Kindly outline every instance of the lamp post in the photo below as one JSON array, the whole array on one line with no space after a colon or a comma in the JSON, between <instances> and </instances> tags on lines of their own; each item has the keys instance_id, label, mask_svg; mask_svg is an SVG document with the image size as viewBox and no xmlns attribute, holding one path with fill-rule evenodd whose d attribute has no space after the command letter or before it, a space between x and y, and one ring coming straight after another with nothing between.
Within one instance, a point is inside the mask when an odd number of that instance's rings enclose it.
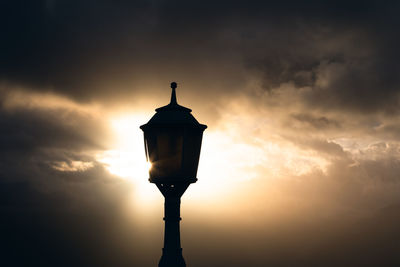
<instances>
[{"instance_id":1,"label":"lamp post","mask_svg":"<svg viewBox=\"0 0 400 267\"><path fill-rule=\"evenodd\" d=\"M190 184L197 181L196 177L200 153L203 132L208 126L199 123L193 116L190 109L177 104L176 93L177 84L173 81L171 84L172 91L170 104L156 109L156 113L147 124L140 126L144 133L144 137L146 157L151 164L151 168L149 172L149 181L157 186L165 198L164 211L165 230L164 235L164 244L163 253L159 263L159 267L182 267L186 266L185 262L182 255L182 250L180 242L180 202L181 197Z\"/></svg>"}]
</instances>

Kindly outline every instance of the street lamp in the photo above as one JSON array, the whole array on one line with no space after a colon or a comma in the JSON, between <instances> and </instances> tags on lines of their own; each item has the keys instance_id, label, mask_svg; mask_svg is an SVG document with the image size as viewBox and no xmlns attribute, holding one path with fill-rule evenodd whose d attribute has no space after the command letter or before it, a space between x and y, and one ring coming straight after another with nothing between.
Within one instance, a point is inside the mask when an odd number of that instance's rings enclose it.
<instances>
[{"instance_id":1,"label":"street lamp","mask_svg":"<svg viewBox=\"0 0 400 267\"><path fill-rule=\"evenodd\" d=\"M165 225L163 253L159 263L159 267L177 267L186 266L182 253L179 224L180 220L180 198L191 183L195 183L200 153L203 132L208 126L199 123L193 116L190 109L177 104L176 95L176 91L177 83L173 82L171 84L172 91L170 104L156 109L156 113L147 124L140 126L144 133L144 138L146 157L151 164L150 175L149 182L155 183L165 198L164 211L165 215L164 217Z\"/></svg>"}]
</instances>

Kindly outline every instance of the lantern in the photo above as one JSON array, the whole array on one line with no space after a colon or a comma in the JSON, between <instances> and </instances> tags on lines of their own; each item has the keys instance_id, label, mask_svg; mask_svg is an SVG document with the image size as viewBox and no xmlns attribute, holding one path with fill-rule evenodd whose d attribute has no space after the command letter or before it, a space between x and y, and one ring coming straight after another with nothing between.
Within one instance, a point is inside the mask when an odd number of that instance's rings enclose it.
<instances>
[{"instance_id":1,"label":"lantern","mask_svg":"<svg viewBox=\"0 0 400 267\"><path fill-rule=\"evenodd\" d=\"M152 117L148 123L140 127L144 133L145 150L147 159L151 162L150 177L149 181L153 183L173 184L176 183L193 183L197 181L196 177L200 153L203 132L208 126L199 123L193 116L190 109L177 104L176 95L176 90L177 85L174 81L171 85L172 91L170 104L156 109L156 114Z\"/></svg>"}]
</instances>

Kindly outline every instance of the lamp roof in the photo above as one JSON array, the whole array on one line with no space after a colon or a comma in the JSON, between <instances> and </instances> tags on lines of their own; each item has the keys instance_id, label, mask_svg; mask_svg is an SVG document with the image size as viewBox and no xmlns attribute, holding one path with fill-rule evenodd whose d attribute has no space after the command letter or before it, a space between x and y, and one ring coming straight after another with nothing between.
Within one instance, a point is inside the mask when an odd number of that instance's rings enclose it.
<instances>
[{"instance_id":1,"label":"lamp roof","mask_svg":"<svg viewBox=\"0 0 400 267\"><path fill-rule=\"evenodd\" d=\"M195 126L199 126L205 129L208 127L205 125L203 125L198 122L191 113L192 110L183 106L182 106L177 103L176 93L177 83L172 81L171 86L172 90L170 103L167 105L156 109L156 114L151 118L147 124L141 126L140 128L144 130L144 127L147 127L151 125L180 125L182 124Z\"/></svg>"}]
</instances>

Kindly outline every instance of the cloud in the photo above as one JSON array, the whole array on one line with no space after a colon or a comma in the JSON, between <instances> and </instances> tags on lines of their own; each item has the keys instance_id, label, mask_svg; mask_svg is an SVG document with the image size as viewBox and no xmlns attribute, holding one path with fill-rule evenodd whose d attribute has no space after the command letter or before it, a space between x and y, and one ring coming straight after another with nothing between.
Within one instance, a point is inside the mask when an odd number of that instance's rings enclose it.
<instances>
[{"instance_id":1,"label":"cloud","mask_svg":"<svg viewBox=\"0 0 400 267\"><path fill-rule=\"evenodd\" d=\"M34 1L24 5L7 1L3 9L2 24L8 27L4 29L0 75L3 80L37 90L53 90L82 101L99 100L120 100L127 96L147 91L159 92L172 79L176 79L206 93L208 97L243 90L253 72L259 73L266 89L278 88L281 83L293 82L296 87L312 86L316 92L305 98L313 105L354 108L365 110L383 108L384 100L387 111L394 109L398 81L395 70L398 63L394 60L398 41L392 31L398 23L395 11L399 4L382 5L375 1L363 2L328 1L322 4L316 1L301 3L294 1L284 1L280 3L261 3L253 0L248 3L204 2L185 3L181 1L166 2L150 1L137 1L133 3L100 1L83 3L78 1ZM384 99L391 101L391 106ZM319 83L327 84L321 87Z\"/></svg>"},{"instance_id":2,"label":"cloud","mask_svg":"<svg viewBox=\"0 0 400 267\"><path fill-rule=\"evenodd\" d=\"M120 238L118 232L125 228L121 224L125 215L122 209L128 197L132 192L132 184L110 174L103 165L96 161L95 152L105 150L108 141L102 139L110 139L110 131L95 112L72 107L70 102L60 97L42 95L38 100L28 92L20 93L16 101L12 95L4 96L0 110L0 124L2 129L0 137L0 209L2 245L1 246L2 264L13 266L95 266L105 262L116 264L122 260L135 264L135 259L129 257L111 245L113 241ZM119 244L123 247L128 245L131 239L124 241L120 239ZM19 105L28 99L29 105ZM131 233L130 238L138 235Z\"/></svg>"},{"instance_id":3,"label":"cloud","mask_svg":"<svg viewBox=\"0 0 400 267\"><path fill-rule=\"evenodd\" d=\"M300 122L299 128L310 127L314 129L323 129L321 130L328 128L340 128L340 124L339 122L335 120L331 120L324 116L316 117L310 114L304 113L300 113L302 114L293 114L292 117L294 119L294 123L299 122Z\"/></svg>"},{"instance_id":4,"label":"cloud","mask_svg":"<svg viewBox=\"0 0 400 267\"><path fill-rule=\"evenodd\" d=\"M185 256L197 266L245 265L326 266L380 264L393 267L398 263L397 250L399 189L399 110L398 3L373 1L283 1L277 2L185 1L53 1L4 1L0 10L0 27L2 34L0 46L0 203L3 244L1 248L2 258L17 265L64 266L147 266L158 258L161 246L162 220L143 223L142 218L127 219L121 208L129 197L133 185L110 174L95 155L108 149L113 138L107 119L111 112L149 110L148 103L163 105L168 96L170 80L178 80L178 100L190 104L199 120L210 125L204 137L212 164L208 174L212 182L209 190L201 193L201 205L195 210L192 201L185 223ZM224 195L214 199L210 189L224 189ZM198 254L199 245L207 253Z\"/></svg>"}]
</instances>

